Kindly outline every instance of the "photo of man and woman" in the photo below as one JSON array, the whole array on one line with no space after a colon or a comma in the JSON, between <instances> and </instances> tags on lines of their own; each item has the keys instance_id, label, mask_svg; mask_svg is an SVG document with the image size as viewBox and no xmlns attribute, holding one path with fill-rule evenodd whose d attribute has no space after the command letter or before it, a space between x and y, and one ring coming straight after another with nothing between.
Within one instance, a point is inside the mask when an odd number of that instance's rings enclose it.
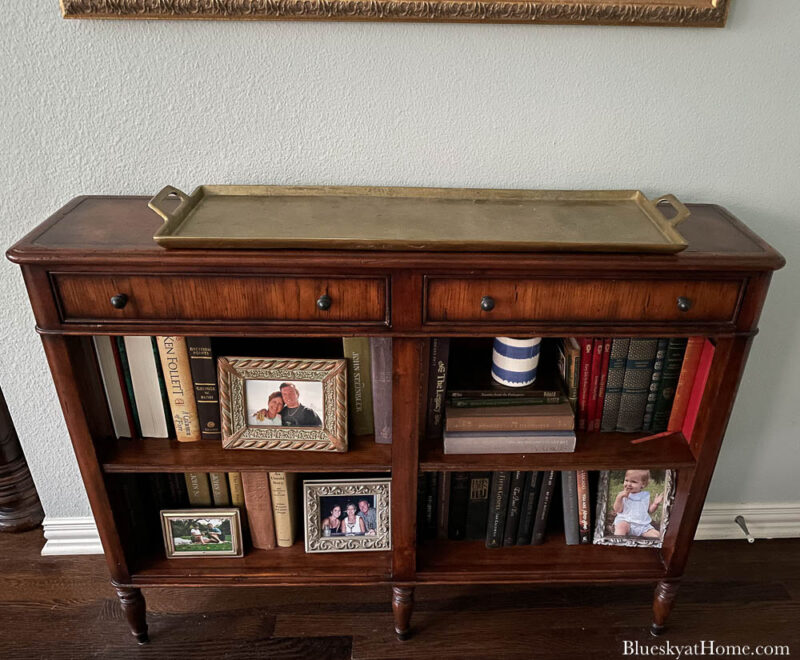
<instances>
[{"instance_id":1,"label":"photo of man and woman","mask_svg":"<svg viewBox=\"0 0 800 660\"><path fill-rule=\"evenodd\" d=\"M323 388L322 382L312 381L289 382L273 380L247 380L244 386L249 426L267 426L315 428L322 428L324 419Z\"/></svg>"},{"instance_id":2,"label":"photo of man and woman","mask_svg":"<svg viewBox=\"0 0 800 660\"><path fill-rule=\"evenodd\" d=\"M374 536L377 532L377 519L374 495L352 496L320 496L321 528L322 536Z\"/></svg>"},{"instance_id":3,"label":"photo of man and woman","mask_svg":"<svg viewBox=\"0 0 800 660\"><path fill-rule=\"evenodd\" d=\"M175 553L186 552L209 551L230 552L233 548L233 544L230 519L216 518L169 518L169 526Z\"/></svg>"}]
</instances>

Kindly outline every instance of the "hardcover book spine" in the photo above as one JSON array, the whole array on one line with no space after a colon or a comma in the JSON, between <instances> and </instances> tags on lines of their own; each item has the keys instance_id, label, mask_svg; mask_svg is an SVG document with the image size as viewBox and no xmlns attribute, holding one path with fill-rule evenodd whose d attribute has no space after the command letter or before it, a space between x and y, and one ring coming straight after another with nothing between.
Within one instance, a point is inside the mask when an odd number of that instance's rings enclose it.
<instances>
[{"instance_id":1,"label":"hardcover book spine","mask_svg":"<svg viewBox=\"0 0 800 660\"><path fill-rule=\"evenodd\" d=\"M156 380L158 385L166 426L166 437L175 437L175 431L169 397L163 371L161 367L160 351L156 337L149 337L155 365Z\"/></svg>"},{"instance_id":2,"label":"hardcover book spine","mask_svg":"<svg viewBox=\"0 0 800 660\"><path fill-rule=\"evenodd\" d=\"M276 472L270 472L269 475L275 532L278 547L290 547L294 544L296 532L297 506L295 495L296 473Z\"/></svg>"},{"instance_id":3,"label":"hardcover book spine","mask_svg":"<svg viewBox=\"0 0 800 660\"><path fill-rule=\"evenodd\" d=\"M131 437L131 431L129 426L122 385L117 372L111 337L105 336L94 336L93 340L97 361L116 438Z\"/></svg>"},{"instance_id":4,"label":"hardcover book spine","mask_svg":"<svg viewBox=\"0 0 800 660\"><path fill-rule=\"evenodd\" d=\"M268 550L275 548L276 542L269 479L267 472L242 472L242 483L244 492L245 502L252 544L256 548Z\"/></svg>"},{"instance_id":5,"label":"hardcover book spine","mask_svg":"<svg viewBox=\"0 0 800 660\"><path fill-rule=\"evenodd\" d=\"M664 368L669 338L662 338L658 340L656 353L650 385L646 403L642 426L642 431L651 431L653 422L654 413Z\"/></svg>"},{"instance_id":6,"label":"hardcover book spine","mask_svg":"<svg viewBox=\"0 0 800 660\"><path fill-rule=\"evenodd\" d=\"M452 476L452 472L441 472L438 477L437 522L437 539L445 541L448 537L448 521L450 510L450 493Z\"/></svg>"},{"instance_id":7,"label":"hardcover book spine","mask_svg":"<svg viewBox=\"0 0 800 660\"><path fill-rule=\"evenodd\" d=\"M481 454L546 453L567 453L575 451L576 441L575 433L566 431L554 432L501 432L494 436L488 434L491 432L479 432L476 436L469 432L453 433L445 431L444 436L444 454Z\"/></svg>"},{"instance_id":8,"label":"hardcover book spine","mask_svg":"<svg viewBox=\"0 0 800 660\"><path fill-rule=\"evenodd\" d=\"M701 337L690 337L687 342L684 358L678 383L676 390L670 415L667 430L673 432L681 430L685 416L700 357L705 339Z\"/></svg>"},{"instance_id":9,"label":"hardcover book spine","mask_svg":"<svg viewBox=\"0 0 800 660\"><path fill-rule=\"evenodd\" d=\"M185 338L177 336L158 336L157 342L171 416L177 440L184 442L199 441L201 437L200 423L195 402L188 352Z\"/></svg>"},{"instance_id":10,"label":"hardcover book spine","mask_svg":"<svg viewBox=\"0 0 800 660\"><path fill-rule=\"evenodd\" d=\"M563 381L567 391L567 395L570 402L577 401L579 384L580 370L580 357L581 359L580 347L574 338L564 338L559 345L559 369Z\"/></svg>"},{"instance_id":11,"label":"hardcover book spine","mask_svg":"<svg viewBox=\"0 0 800 660\"><path fill-rule=\"evenodd\" d=\"M543 473L539 471L528 472L521 507L520 520L517 534L516 545L530 545L532 538L532 534L536 511L536 498L540 487L541 479Z\"/></svg>"},{"instance_id":12,"label":"hardcover book spine","mask_svg":"<svg viewBox=\"0 0 800 660\"><path fill-rule=\"evenodd\" d=\"M486 538L491 472L470 472L469 495L466 528L466 539L471 540L482 540Z\"/></svg>"},{"instance_id":13,"label":"hardcover book spine","mask_svg":"<svg viewBox=\"0 0 800 660\"><path fill-rule=\"evenodd\" d=\"M544 542L549 514L551 509L555 486L556 476L556 471L551 470L543 472L540 488L537 499L537 505L533 531L531 541L531 545L537 545Z\"/></svg>"},{"instance_id":14,"label":"hardcover book spine","mask_svg":"<svg viewBox=\"0 0 800 660\"><path fill-rule=\"evenodd\" d=\"M606 389L601 421L601 431L614 431L616 428L625 373L625 368L630 341L630 338L614 338L612 344L607 379Z\"/></svg>"},{"instance_id":15,"label":"hardcover book spine","mask_svg":"<svg viewBox=\"0 0 800 660\"><path fill-rule=\"evenodd\" d=\"M174 508L178 509L186 506L188 502L188 495L185 477L179 473L168 473L167 478L171 503L170 508Z\"/></svg>"},{"instance_id":16,"label":"hardcover book spine","mask_svg":"<svg viewBox=\"0 0 800 660\"><path fill-rule=\"evenodd\" d=\"M586 430L591 431L595 430L595 419L597 415L597 409L599 394L599 386L604 340L600 338L592 340L592 359L590 380L589 399L587 411L587 425Z\"/></svg>"},{"instance_id":17,"label":"hardcover book spine","mask_svg":"<svg viewBox=\"0 0 800 660\"><path fill-rule=\"evenodd\" d=\"M456 472L452 474L449 498L448 538L452 540L461 540L465 539L470 492L470 476L468 472Z\"/></svg>"},{"instance_id":18,"label":"hardcover book spine","mask_svg":"<svg viewBox=\"0 0 800 660\"><path fill-rule=\"evenodd\" d=\"M429 539L435 539L437 534L436 515L436 497L438 493L438 472L426 472L425 475L426 482L425 487L424 512L424 538Z\"/></svg>"},{"instance_id":19,"label":"hardcover book spine","mask_svg":"<svg viewBox=\"0 0 800 660\"><path fill-rule=\"evenodd\" d=\"M428 391L428 403L426 415L426 434L428 438L435 439L441 438L443 428L449 354L449 338L432 338L431 343L431 351L429 368Z\"/></svg>"},{"instance_id":20,"label":"hardcover book spine","mask_svg":"<svg viewBox=\"0 0 800 660\"><path fill-rule=\"evenodd\" d=\"M228 472L228 479L230 493L231 506L239 508L243 514L245 503L241 472Z\"/></svg>"},{"instance_id":21,"label":"hardcover book spine","mask_svg":"<svg viewBox=\"0 0 800 660\"><path fill-rule=\"evenodd\" d=\"M143 434L136 402L132 378L125 342L125 338L117 335L115 343L117 349L116 354L119 359L117 366L122 380L125 384L125 390L127 394L126 400L130 406L129 416L129 422L131 424L131 430L136 433L136 438L141 438Z\"/></svg>"},{"instance_id":22,"label":"hardcover book spine","mask_svg":"<svg viewBox=\"0 0 800 660\"><path fill-rule=\"evenodd\" d=\"M562 499L565 539L567 545L578 545L580 541L578 515L577 476L575 471L562 471Z\"/></svg>"},{"instance_id":23,"label":"hardcover book spine","mask_svg":"<svg viewBox=\"0 0 800 660\"><path fill-rule=\"evenodd\" d=\"M392 338L372 337L369 339L371 354L371 373L374 431L375 443L390 444L392 440Z\"/></svg>"},{"instance_id":24,"label":"hardcover book spine","mask_svg":"<svg viewBox=\"0 0 800 660\"><path fill-rule=\"evenodd\" d=\"M635 432L641 430L655 358L657 343L657 339L631 338L626 365L619 413L616 430L622 432Z\"/></svg>"},{"instance_id":25,"label":"hardcover book spine","mask_svg":"<svg viewBox=\"0 0 800 660\"><path fill-rule=\"evenodd\" d=\"M512 472L498 471L492 474L489 504L489 512L486 533L486 548L500 548L503 543L508 500L509 488Z\"/></svg>"},{"instance_id":26,"label":"hardcover book spine","mask_svg":"<svg viewBox=\"0 0 800 660\"><path fill-rule=\"evenodd\" d=\"M221 438L219 403L216 366L210 337L186 337L186 341L196 406L202 439L211 439L216 440Z\"/></svg>"},{"instance_id":27,"label":"hardcover book spine","mask_svg":"<svg viewBox=\"0 0 800 660\"><path fill-rule=\"evenodd\" d=\"M697 419L703 395L705 391L706 385L708 379L715 350L715 345L707 338L704 342L695 377L688 403L685 418L682 425L681 430L687 441L691 443L694 429Z\"/></svg>"},{"instance_id":28,"label":"hardcover book spine","mask_svg":"<svg viewBox=\"0 0 800 660\"><path fill-rule=\"evenodd\" d=\"M446 432L453 432L507 431L514 432L569 431L574 430L574 418L568 414L538 415L528 415L510 416L506 415L466 416L462 417L448 414L446 422Z\"/></svg>"},{"instance_id":29,"label":"hardcover book spine","mask_svg":"<svg viewBox=\"0 0 800 660\"><path fill-rule=\"evenodd\" d=\"M587 544L591 543L591 524L590 497L588 473L586 470L578 470L576 473L576 481L578 510L579 540L580 544Z\"/></svg>"},{"instance_id":30,"label":"hardcover book spine","mask_svg":"<svg viewBox=\"0 0 800 660\"><path fill-rule=\"evenodd\" d=\"M212 497L208 474L204 472L189 472L184 474L189 502L191 506L200 508L205 507L210 507L212 504Z\"/></svg>"},{"instance_id":31,"label":"hardcover book spine","mask_svg":"<svg viewBox=\"0 0 800 660\"><path fill-rule=\"evenodd\" d=\"M137 407L142 435L148 437L164 438L169 437L168 427L160 388L157 361L154 357L151 338L142 336L126 336L124 340Z\"/></svg>"},{"instance_id":32,"label":"hardcover book spine","mask_svg":"<svg viewBox=\"0 0 800 660\"><path fill-rule=\"evenodd\" d=\"M669 342L653 415L652 432L656 433L666 431L679 378L687 343L687 338L671 338Z\"/></svg>"},{"instance_id":33,"label":"hardcover book spine","mask_svg":"<svg viewBox=\"0 0 800 660\"><path fill-rule=\"evenodd\" d=\"M591 338L581 338L579 342L581 349L581 371L579 385L578 414L578 429L585 432L588 428L588 409L591 385L592 350L593 343Z\"/></svg>"},{"instance_id":34,"label":"hardcover book spine","mask_svg":"<svg viewBox=\"0 0 800 660\"><path fill-rule=\"evenodd\" d=\"M344 356L347 360L348 402L348 410L354 435L368 435L374 432L374 427L370 355L370 343L368 337L343 337Z\"/></svg>"},{"instance_id":35,"label":"hardcover book spine","mask_svg":"<svg viewBox=\"0 0 800 660\"><path fill-rule=\"evenodd\" d=\"M564 394L552 397L530 397L508 398L484 399L472 399L458 398L449 400L447 407L454 408L496 408L517 407L527 405L552 405L566 402L570 400ZM441 436L441 428L439 432Z\"/></svg>"},{"instance_id":36,"label":"hardcover book spine","mask_svg":"<svg viewBox=\"0 0 800 660\"><path fill-rule=\"evenodd\" d=\"M600 377L598 389L598 396L597 405L594 417L593 430L597 431L601 430L601 426L604 406L610 360L612 342L612 338L606 338L603 342L603 354L600 367Z\"/></svg>"},{"instance_id":37,"label":"hardcover book spine","mask_svg":"<svg viewBox=\"0 0 800 660\"><path fill-rule=\"evenodd\" d=\"M225 472L210 472L208 475L210 483L213 503L215 507L230 507L231 501Z\"/></svg>"},{"instance_id":38,"label":"hardcover book spine","mask_svg":"<svg viewBox=\"0 0 800 660\"><path fill-rule=\"evenodd\" d=\"M529 476L529 473L524 471L513 471L509 489L509 498L503 537L503 546L511 546L515 545L520 521L522 500L526 487L526 480Z\"/></svg>"}]
</instances>

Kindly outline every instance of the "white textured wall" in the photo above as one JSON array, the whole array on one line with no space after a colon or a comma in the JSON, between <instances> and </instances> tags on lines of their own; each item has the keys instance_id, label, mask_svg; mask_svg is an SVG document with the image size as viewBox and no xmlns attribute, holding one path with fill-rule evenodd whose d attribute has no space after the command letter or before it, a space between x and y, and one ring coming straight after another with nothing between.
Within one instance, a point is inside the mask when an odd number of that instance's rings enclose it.
<instances>
[{"instance_id":1,"label":"white textured wall","mask_svg":"<svg viewBox=\"0 0 800 660\"><path fill-rule=\"evenodd\" d=\"M63 21L56 0L0 0L0 244L6 247L74 196L83 193L152 194L168 183L189 190L202 183L347 184L560 188L642 188L647 194L674 193L684 200L720 202L781 250L791 263L775 278L712 489L714 501L797 502L800 349L797 340L797 269L800 252L797 193L800 172L799 69L800 2L793 0L735 0L726 30L346 23L126 22ZM2 264L0 378L48 516L83 516L89 511L18 270L7 262Z\"/></svg>"}]
</instances>

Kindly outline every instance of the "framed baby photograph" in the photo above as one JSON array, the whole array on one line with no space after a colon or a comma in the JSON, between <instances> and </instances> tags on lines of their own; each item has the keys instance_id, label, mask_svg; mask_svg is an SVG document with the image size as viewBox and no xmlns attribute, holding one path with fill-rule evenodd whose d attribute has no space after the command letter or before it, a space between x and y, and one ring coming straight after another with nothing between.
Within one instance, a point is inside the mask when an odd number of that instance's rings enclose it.
<instances>
[{"instance_id":1,"label":"framed baby photograph","mask_svg":"<svg viewBox=\"0 0 800 660\"><path fill-rule=\"evenodd\" d=\"M310 553L325 552L378 551L391 549L391 478L375 479L337 480L310 480L303 483L305 534L305 550Z\"/></svg>"},{"instance_id":2,"label":"framed baby photograph","mask_svg":"<svg viewBox=\"0 0 800 660\"><path fill-rule=\"evenodd\" d=\"M229 449L247 449L325 451L343 452L347 450L347 402L346 361L342 359L316 359L220 357L218 361L219 397L223 448Z\"/></svg>"},{"instance_id":3,"label":"framed baby photograph","mask_svg":"<svg viewBox=\"0 0 800 660\"><path fill-rule=\"evenodd\" d=\"M160 511L165 550L167 558L202 557L243 557L243 549L239 509L223 509L164 510Z\"/></svg>"},{"instance_id":4,"label":"framed baby photograph","mask_svg":"<svg viewBox=\"0 0 800 660\"><path fill-rule=\"evenodd\" d=\"M675 492L675 471L667 469L636 469L604 471L600 473L594 540L595 544L635 547L649 547L660 548L669 522L669 515Z\"/></svg>"}]
</instances>

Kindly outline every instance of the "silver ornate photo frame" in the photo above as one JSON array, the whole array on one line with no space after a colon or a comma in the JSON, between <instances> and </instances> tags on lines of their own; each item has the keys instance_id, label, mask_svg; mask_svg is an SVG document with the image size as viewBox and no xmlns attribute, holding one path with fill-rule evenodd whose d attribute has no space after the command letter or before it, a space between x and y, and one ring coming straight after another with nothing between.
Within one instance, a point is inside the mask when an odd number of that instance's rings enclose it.
<instances>
[{"instance_id":1,"label":"silver ornate photo frame","mask_svg":"<svg viewBox=\"0 0 800 660\"><path fill-rule=\"evenodd\" d=\"M378 479L335 480L304 480L303 487L305 537L305 552L310 553L365 551L387 551L392 549L391 517L391 478L382 478ZM331 533L330 528L324 524L331 516L331 510L338 504L340 514L347 519L346 506L351 503L356 506L358 511L359 503L365 499L374 509L374 534L363 524L364 532L356 530L353 534L346 533L343 526L342 531ZM365 520L369 515L368 511L364 513Z\"/></svg>"},{"instance_id":2,"label":"silver ornate photo frame","mask_svg":"<svg viewBox=\"0 0 800 660\"><path fill-rule=\"evenodd\" d=\"M288 450L347 452L347 404L346 361L342 359L316 359L220 357L218 363L219 398L223 449ZM302 389L305 382L309 389L321 390L319 401L321 423L310 426L263 425L248 414L248 409L257 407L262 403L247 405L247 381L273 381L276 386L289 383ZM268 406L265 398L263 406Z\"/></svg>"},{"instance_id":3,"label":"silver ornate photo frame","mask_svg":"<svg viewBox=\"0 0 800 660\"><path fill-rule=\"evenodd\" d=\"M651 473L664 473L663 482L663 487L658 489L659 493L663 493L663 502L659 505L660 513L658 523L660 535L656 538L649 538L639 535L615 535L611 529L613 515L610 511L609 502L616 498L616 493L611 493L612 483L612 475L627 472L623 470L602 471L599 478L597 501L595 530L593 543L597 544L630 547L642 547L661 548L669 522L669 515L675 497L676 479L676 472L670 469L662 470L646 470Z\"/></svg>"}]
</instances>

